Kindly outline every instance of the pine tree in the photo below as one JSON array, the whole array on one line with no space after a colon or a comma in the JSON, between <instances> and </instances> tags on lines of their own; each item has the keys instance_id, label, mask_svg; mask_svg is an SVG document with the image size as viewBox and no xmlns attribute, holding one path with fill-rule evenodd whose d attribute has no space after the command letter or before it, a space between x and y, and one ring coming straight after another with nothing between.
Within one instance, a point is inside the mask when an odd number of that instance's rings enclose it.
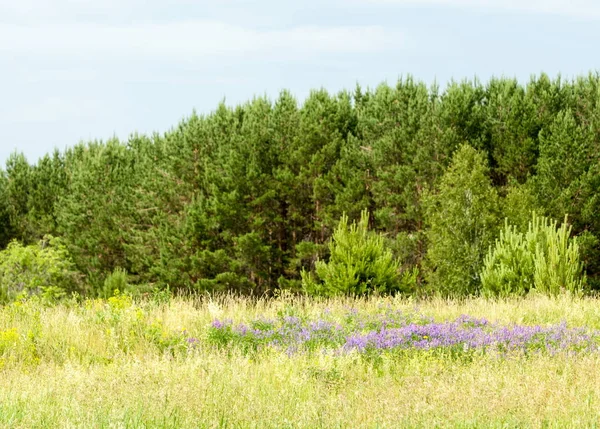
<instances>
[{"instance_id":1,"label":"pine tree","mask_svg":"<svg viewBox=\"0 0 600 429\"><path fill-rule=\"evenodd\" d=\"M383 294L413 291L416 281L416 271L401 273L399 261L395 259L391 251L385 248L384 239L382 235L369 231L369 215L367 210L362 210L360 222L349 225L347 216L343 215L328 245L330 253L328 262L321 260L317 261L314 273L303 271L302 276L303 286L308 293L319 296L352 295L362 296L374 293Z\"/></svg>"},{"instance_id":2,"label":"pine tree","mask_svg":"<svg viewBox=\"0 0 600 429\"><path fill-rule=\"evenodd\" d=\"M6 210L8 212L8 216L13 236L19 240L26 243L32 243L36 234L34 228L30 225L28 216L29 208L29 196L32 186L32 168L23 154L14 152L10 155L6 163L6 180L4 189Z\"/></svg>"},{"instance_id":3,"label":"pine tree","mask_svg":"<svg viewBox=\"0 0 600 429\"><path fill-rule=\"evenodd\" d=\"M492 177L497 185L507 184L511 178L519 183L524 183L532 173L537 159L538 147L538 135L541 128L536 112L536 106L530 93L514 79L492 79L486 87L486 113L485 132L489 137L489 147L492 164Z\"/></svg>"},{"instance_id":4,"label":"pine tree","mask_svg":"<svg viewBox=\"0 0 600 429\"><path fill-rule=\"evenodd\" d=\"M591 284L596 285L598 281L596 277L600 272L598 236L600 238L600 218L598 214L600 207L600 121L595 114L589 126L578 125L572 111L568 110L558 114L550 127L542 132L540 138L540 154L537 166L537 175L531 180L540 202L551 216L559 218L568 213L575 234L587 234L586 241L592 245L585 247L583 257L586 261ZM600 104L595 110L600 113Z\"/></svg>"},{"instance_id":5,"label":"pine tree","mask_svg":"<svg viewBox=\"0 0 600 429\"><path fill-rule=\"evenodd\" d=\"M7 180L5 172L0 168L0 250L6 247L10 240L14 238L14 234L12 226L10 220L8 204L7 189Z\"/></svg>"}]
</instances>

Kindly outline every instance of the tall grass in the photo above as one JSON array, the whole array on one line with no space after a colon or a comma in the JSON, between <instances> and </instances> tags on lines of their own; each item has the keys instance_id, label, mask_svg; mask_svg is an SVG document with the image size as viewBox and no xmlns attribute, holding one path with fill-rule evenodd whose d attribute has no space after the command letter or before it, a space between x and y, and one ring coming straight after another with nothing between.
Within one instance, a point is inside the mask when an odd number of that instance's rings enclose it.
<instances>
[{"instance_id":1,"label":"tall grass","mask_svg":"<svg viewBox=\"0 0 600 429\"><path fill-rule=\"evenodd\" d=\"M127 296L47 307L31 302L13 304L0 309L0 427L436 427L537 427L594 426L600 419L600 353L566 356L533 355L502 358L480 355L466 361L428 352L402 355L382 355L373 361L355 353L338 355L321 353L289 355L273 351L245 354L236 349L217 349L207 339L213 319L230 319L239 322L288 314L317 318L326 313L339 318L352 307L361 313L376 314L386 307L421 313L441 322L466 314L506 324L513 323L550 325L565 321L568 326L600 329L600 300L590 298L532 296L524 299L489 300L483 299L413 301L393 298L311 300L304 298L284 297L274 300L253 300L228 296L208 298L178 298L165 303L131 301ZM191 337L198 340L192 345L186 341Z\"/></svg>"}]
</instances>

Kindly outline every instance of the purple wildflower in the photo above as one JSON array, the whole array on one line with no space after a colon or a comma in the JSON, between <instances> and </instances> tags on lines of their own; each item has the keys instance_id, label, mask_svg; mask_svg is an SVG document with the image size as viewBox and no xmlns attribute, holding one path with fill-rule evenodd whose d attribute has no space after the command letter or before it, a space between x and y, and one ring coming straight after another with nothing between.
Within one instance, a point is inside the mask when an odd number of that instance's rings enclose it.
<instances>
[{"instance_id":1,"label":"purple wildflower","mask_svg":"<svg viewBox=\"0 0 600 429\"><path fill-rule=\"evenodd\" d=\"M268 347L290 354L317 351L336 354L351 351L363 352L367 351L384 352L390 350L451 350L454 354L475 351L497 353L501 355L517 353L564 353L599 352L600 331L588 331L583 328L568 328L565 323L547 327L537 326L511 325L505 326L491 323L485 319L462 315L452 321L440 323L420 314L407 314L384 306L381 313L374 315L361 315L352 309L351 313L342 324L323 319L305 321L293 316L286 316L276 320L260 318L249 323L234 325L231 320L213 321L212 327L218 332L212 337L217 344L239 345L245 348L254 349Z\"/></svg>"}]
</instances>

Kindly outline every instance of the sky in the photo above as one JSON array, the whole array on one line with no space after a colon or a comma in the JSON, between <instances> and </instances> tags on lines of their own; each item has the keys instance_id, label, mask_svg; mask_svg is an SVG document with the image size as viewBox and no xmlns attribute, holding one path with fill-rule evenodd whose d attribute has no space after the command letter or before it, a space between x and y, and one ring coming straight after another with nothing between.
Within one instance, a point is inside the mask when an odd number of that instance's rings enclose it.
<instances>
[{"instance_id":1,"label":"sky","mask_svg":"<svg viewBox=\"0 0 600 429\"><path fill-rule=\"evenodd\" d=\"M0 0L0 167L14 150L25 154L31 163L56 148L62 150L79 142L117 137L124 140L133 133L166 132L194 111L209 114L223 101L232 106L261 95L276 99L281 90L288 89L302 102L312 89L324 88L333 92L360 86L372 88L383 82L394 84L402 76L412 75L415 79L444 86L451 80L478 78L484 82L493 76L515 77L523 82L542 72L569 78L600 70L597 52L600 41L600 2L593 0L307 0L299 1L261 0Z\"/></svg>"}]
</instances>

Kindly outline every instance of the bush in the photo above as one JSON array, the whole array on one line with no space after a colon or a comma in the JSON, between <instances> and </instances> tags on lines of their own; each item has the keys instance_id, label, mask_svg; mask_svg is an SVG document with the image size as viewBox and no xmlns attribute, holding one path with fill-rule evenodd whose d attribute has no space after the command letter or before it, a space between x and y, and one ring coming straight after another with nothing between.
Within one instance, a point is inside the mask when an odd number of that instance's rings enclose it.
<instances>
[{"instance_id":1,"label":"bush","mask_svg":"<svg viewBox=\"0 0 600 429\"><path fill-rule=\"evenodd\" d=\"M315 275L306 271L302 271L302 284L305 291L310 294L321 296L346 295L365 295L373 293L383 293L408 292L415 287L417 274L416 270L401 272L399 263L393 256L391 251L385 248L383 236L368 230L368 214L366 210L361 213L361 218L358 224L354 222L349 227L347 215L343 215L329 243L330 257L328 262L317 260L315 267Z\"/></svg>"},{"instance_id":2,"label":"bush","mask_svg":"<svg viewBox=\"0 0 600 429\"><path fill-rule=\"evenodd\" d=\"M107 298L118 295L120 292L124 292L128 290L128 278L127 273L124 269L120 268L116 268L112 273L107 276L104 282L102 290L100 294L102 298Z\"/></svg>"},{"instance_id":3,"label":"bush","mask_svg":"<svg viewBox=\"0 0 600 429\"><path fill-rule=\"evenodd\" d=\"M79 284L79 276L64 246L58 238L47 236L37 244L26 246L16 241L12 241L5 250L0 252L0 299L5 302L14 300L21 297L38 296L53 302L71 292L76 291Z\"/></svg>"},{"instance_id":4,"label":"bush","mask_svg":"<svg viewBox=\"0 0 600 429\"><path fill-rule=\"evenodd\" d=\"M535 253L530 250L523 234L519 232L516 226L508 224L506 219L505 226L492 249L490 245L490 250L484 260L484 267L481 274L482 288L482 293L487 296L507 296L513 294L524 294L534 287Z\"/></svg>"},{"instance_id":5,"label":"bush","mask_svg":"<svg viewBox=\"0 0 600 429\"><path fill-rule=\"evenodd\" d=\"M547 294L556 294L562 291L581 292L585 286L586 280L580 256L579 244L576 239L570 239L571 230L566 218L559 229L556 222L544 217L537 216L534 211L526 233L519 232L517 227L506 222L504 229L486 257L481 275L483 294L489 296L494 295L507 296L513 294L523 295L533 289Z\"/></svg>"}]
</instances>

